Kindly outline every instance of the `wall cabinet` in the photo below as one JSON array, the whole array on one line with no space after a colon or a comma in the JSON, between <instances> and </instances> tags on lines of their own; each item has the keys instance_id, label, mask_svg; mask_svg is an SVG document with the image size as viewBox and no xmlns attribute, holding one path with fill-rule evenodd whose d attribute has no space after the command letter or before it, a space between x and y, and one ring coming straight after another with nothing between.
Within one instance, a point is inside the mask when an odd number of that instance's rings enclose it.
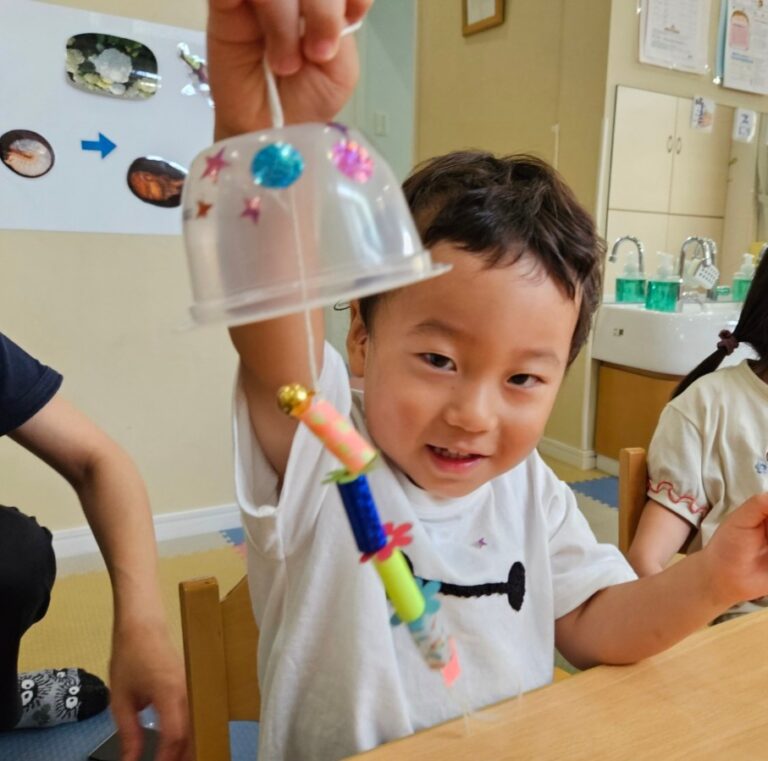
<instances>
[{"instance_id":1,"label":"wall cabinet","mask_svg":"<svg viewBox=\"0 0 768 761\"><path fill-rule=\"evenodd\" d=\"M716 105L712 130L708 132L691 127L692 99L619 86L617 92L609 198L609 208L637 211L712 217L724 217L733 114L733 108Z\"/></svg>"}]
</instances>

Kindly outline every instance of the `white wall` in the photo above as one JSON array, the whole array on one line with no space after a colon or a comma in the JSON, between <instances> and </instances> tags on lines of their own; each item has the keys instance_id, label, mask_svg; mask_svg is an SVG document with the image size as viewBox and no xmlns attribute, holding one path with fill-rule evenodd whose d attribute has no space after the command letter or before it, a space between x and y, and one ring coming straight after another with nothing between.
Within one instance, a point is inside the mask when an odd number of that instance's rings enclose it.
<instances>
[{"instance_id":1,"label":"white wall","mask_svg":"<svg viewBox=\"0 0 768 761\"><path fill-rule=\"evenodd\" d=\"M234 357L224 330L181 332L178 328L186 322L190 295L183 247L180 236L113 235L0 230L0 329L66 376L61 393L80 407L131 453L145 477L156 514L231 503L233 499L229 413ZM55 530L84 524L75 495L60 477L9 439L0 439L0 502L17 505ZM204 0L131 1L123 0L75 0L58 4L198 29L205 27ZM147 131L163 129L161 124L143 124Z\"/></svg>"}]
</instances>

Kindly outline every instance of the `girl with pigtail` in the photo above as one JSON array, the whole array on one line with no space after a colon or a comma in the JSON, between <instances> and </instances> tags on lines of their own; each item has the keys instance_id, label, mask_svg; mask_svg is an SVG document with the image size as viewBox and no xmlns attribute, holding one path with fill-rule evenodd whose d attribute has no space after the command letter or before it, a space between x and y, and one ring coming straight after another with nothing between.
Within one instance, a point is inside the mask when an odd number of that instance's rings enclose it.
<instances>
[{"instance_id":1,"label":"girl with pigtail","mask_svg":"<svg viewBox=\"0 0 768 761\"><path fill-rule=\"evenodd\" d=\"M686 547L689 553L704 547L725 517L751 496L768 490L768 256L763 256L757 270L734 331L721 330L715 350L680 382L662 413L648 451L648 499L629 553L629 560L641 577L662 571L676 552ZM717 621L768 607L768 596L736 605ZM733 366L720 368L721 363L741 344L749 345L756 356Z\"/></svg>"}]
</instances>

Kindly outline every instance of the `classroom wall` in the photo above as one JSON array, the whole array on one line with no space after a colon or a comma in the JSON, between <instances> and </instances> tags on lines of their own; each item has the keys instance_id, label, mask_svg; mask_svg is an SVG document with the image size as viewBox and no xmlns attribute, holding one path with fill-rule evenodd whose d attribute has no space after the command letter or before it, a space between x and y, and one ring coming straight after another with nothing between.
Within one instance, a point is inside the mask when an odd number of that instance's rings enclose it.
<instances>
[{"instance_id":1,"label":"classroom wall","mask_svg":"<svg viewBox=\"0 0 768 761\"><path fill-rule=\"evenodd\" d=\"M610 0L542 0L538 2L506 2L506 20L502 25L465 38L461 35L461 4L434 0L419 2L417 92L417 159L422 160L440 153L464 147L478 147L501 153L528 151L556 164L585 206L593 213L596 209L603 126ZM588 411L591 365L583 354L570 369L545 435L548 443L563 456L587 462L591 443L591 421Z\"/></svg>"},{"instance_id":2,"label":"classroom wall","mask_svg":"<svg viewBox=\"0 0 768 761\"><path fill-rule=\"evenodd\" d=\"M234 357L222 330L182 331L189 295L182 243L177 236L131 236L0 231L0 328L66 375L63 393L94 418L135 457L148 483L154 512L165 513L232 502L231 449L228 418ZM418 3L417 50L416 161L460 147L481 147L497 152L529 151L556 164L583 203L602 223L607 189L607 161L616 84L685 95L702 94L722 103L767 111L766 98L722 89L708 78L637 64L637 18L634 5L623 0L540 0L535 3L507 2L505 24L466 38L461 36L461 2L422 0ZM20 505L55 530L83 524L75 496L59 478L12 442L0 440L1 502ZM593 385L588 354L583 353L570 370L546 432L547 440L575 457L590 453ZM198 29L205 27L205 0L53 0L59 4ZM713 3L712 46L715 38L717 3Z\"/></svg>"},{"instance_id":3,"label":"classroom wall","mask_svg":"<svg viewBox=\"0 0 768 761\"><path fill-rule=\"evenodd\" d=\"M190 297L182 240L177 236L113 235L0 230L0 329L66 376L61 393L92 417L134 457L147 482L155 514L233 503L229 414L235 358L223 329L184 330ZM0 438L0 503L17 505L54 530L80 526L84 521L73 492L56 474L11 441ZM58 4L196 29L205 28L205 0L58 0ZM162 129L161 125L146 124L146 129Z\"/></svg>"},{"instance_id":4,"label":"classroom wall","mask_svg":"<svg viewBox=\"0 0 768 761\"><path fill-rule=\"evenodd\" d=\"M461 34L461 3L441 0L421 0L418 7L417 126L417 161L458 148L476 147L498 152L529 151L551 161L555 139L550 127L555 123L559 86L559 49L561 0L539 0L535 2L507 2L507 20L504 24L465 38Z\"/></svg>"},{"instance_id":5,"label":"classroom wall","mask_svg":"<svg viewBox=\"0 0 768 761\"><path fill-rule=\"evenodd\" d=\"M606 121L604 107L610 22L611 16L610 0L581 0L577 3L564 0L562 7L562 25L558 117L559 137L557 166L585 208L597 217L599 211L601 164L604 159L603 147ZM553 452L567 461L586 467L592 466L595 392L594 367L587 344L569 370L545 432L545 440Z\"/></svg>"}]
</instances>

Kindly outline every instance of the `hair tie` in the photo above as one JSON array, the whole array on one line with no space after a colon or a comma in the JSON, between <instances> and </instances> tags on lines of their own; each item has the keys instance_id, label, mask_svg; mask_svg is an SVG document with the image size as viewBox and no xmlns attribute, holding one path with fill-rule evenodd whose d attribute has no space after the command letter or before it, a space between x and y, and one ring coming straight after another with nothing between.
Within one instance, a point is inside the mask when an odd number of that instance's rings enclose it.
<instances>
[{"instance_id":1,"label":"hair tie","mask_svg":"<svg viewBox=\"0 0 768 761\"><path fill-rule=\"evenodd\" d=\"M719 334L720 341L718 341L717 346L718 349L725 351L726 356L731 355L735 349L739 346L739 342L730 330L722 330Z\"/></svg>"}]
</instances>

